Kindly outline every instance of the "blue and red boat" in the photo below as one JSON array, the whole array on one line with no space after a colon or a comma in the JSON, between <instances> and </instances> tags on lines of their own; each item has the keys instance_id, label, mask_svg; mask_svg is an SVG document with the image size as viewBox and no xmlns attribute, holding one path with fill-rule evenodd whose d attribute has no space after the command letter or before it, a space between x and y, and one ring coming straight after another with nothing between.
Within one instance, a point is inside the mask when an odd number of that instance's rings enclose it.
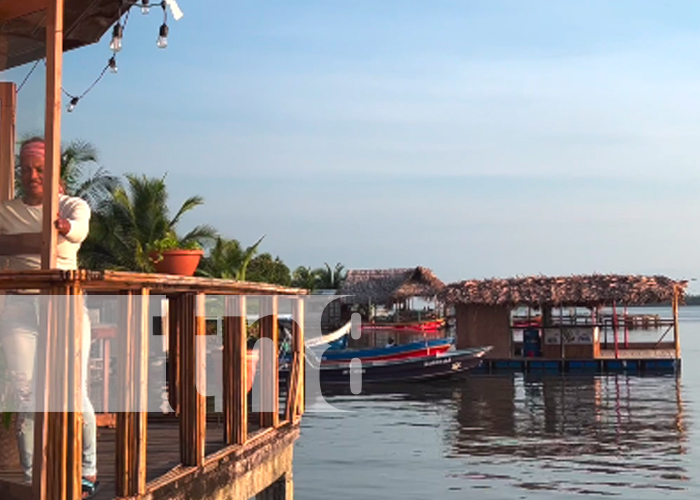
<instances>
[{"instance_id":1,"label":"blue and red boat","mask_svg":"<svg viewBox=\"0 0 700 500\"><path fill-rule=\"evenodd\" d=\"M356 358L362 361L384 361L405 359L437 354L445 352L454 346L454 339L451 338L418 341L409 343L402 345L355 349L328 349L321 355L322 364L349 363L352 359Z\"/></svg>"}]
</instances>

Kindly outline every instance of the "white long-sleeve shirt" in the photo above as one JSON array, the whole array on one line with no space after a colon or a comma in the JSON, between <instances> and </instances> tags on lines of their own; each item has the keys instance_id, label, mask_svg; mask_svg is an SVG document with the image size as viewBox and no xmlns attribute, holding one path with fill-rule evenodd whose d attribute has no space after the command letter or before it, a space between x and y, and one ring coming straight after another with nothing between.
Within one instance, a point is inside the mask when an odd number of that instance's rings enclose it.
<instances>
[{"instance_id":1,"label":"white long-sleeve shirt","mask_svg":"<svg viewBox=\"0 0 700 500\"><path fill-rule=\"evenodd\" d=\"M88 204L81 198L59 195L59 216L70 221L71 227L69 233L65 235L58 234L57 253L57 261L56 265L58 269L69 270L77 269L77 255L82 243L88 235L91 212ZM25 204L22 199L13 199L0 205L0 234L42 233L43 205L34 206ZM41 256L37 254L21 254L7 257L7 269L18 271L36 269L41 269ZM51 218L55 220L55 215Z\"/></svg>"}]
</instances>

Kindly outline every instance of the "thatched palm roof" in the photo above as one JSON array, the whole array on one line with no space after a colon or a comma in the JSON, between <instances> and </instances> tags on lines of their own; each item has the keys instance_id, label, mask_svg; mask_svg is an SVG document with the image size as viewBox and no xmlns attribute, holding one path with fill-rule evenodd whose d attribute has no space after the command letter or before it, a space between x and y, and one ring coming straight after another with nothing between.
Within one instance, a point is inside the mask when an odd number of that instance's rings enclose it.
<instances>
[{"instance_id":1,"label":"thatched palm roof","mask_svg":"<svg viewBox=\"0 0 700 500\"><path fill-rule=\"evenodd\" d=\"M676 289L682 301L687 285L686 281L675 281L663 276L596 275L586 276L552 277L539 276L504 279L470 280L447 285L440 294L440 298L452 304L496 305L519 306L583 306L610 305L614 303L628 305L641 305L658 304L671 301Z\"/></svg>"},{"instance_id":2,"label":"thatched palm roof","mask_svg":"<svg viewBox=\"0 0 700 500\"><path fill-rule=\"evenodd\" d=\"M5 70L40 59L45 58L46 24L46 2L34 0L0 0L0 70ZM64 0L64 52L99 41L103 34L115 23L119 16L120 2L116 0ZM133 5L135 1L124 1L124 8Z\"/></svg>"},{"instance_id":3,"label":"thatched palm roof","mask_svg":"<svg viewBox=\"0 0 700 500\"><path fill-rule=\"evenodd\" d=\"M368 304L387 305L412 297L432 297L438 294L445 286L443 282L437 278L431 270L422 267L405 268L374 270L349 270L345 281L337 294L350 296L343 299L346 304Z\"/></svg>"}]
</instances>

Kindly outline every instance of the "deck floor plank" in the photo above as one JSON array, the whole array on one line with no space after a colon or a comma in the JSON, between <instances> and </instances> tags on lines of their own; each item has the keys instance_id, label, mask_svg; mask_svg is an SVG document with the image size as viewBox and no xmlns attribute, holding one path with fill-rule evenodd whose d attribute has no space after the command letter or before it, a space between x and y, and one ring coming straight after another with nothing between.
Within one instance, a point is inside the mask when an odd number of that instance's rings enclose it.
<instances>
[{"instance_id":1,"label":"deck floor plank","mask_svg":"<svg viewBox=\"0 0 700 500\"><path fill-rule=\"evenodd\" d=\"M154 418L149 418L148 426L147 459L147 483L164 475L180 463L178 420L174 418L164 418L159 416ZM111 500L115 498L115 467L116 429L103 427L97 429L98 449L98 478L100 482L100 488L94 500ZM223 448L223 425L218 417L210 418L207 423L207 431L206 454L208 455ZM18 468L10 471L0 471L0 480L15 483L22 483L23 477L22 471ZM252 437L259 428L252 422L249 426L249 436Z\"/></svg>"}]
</instances>

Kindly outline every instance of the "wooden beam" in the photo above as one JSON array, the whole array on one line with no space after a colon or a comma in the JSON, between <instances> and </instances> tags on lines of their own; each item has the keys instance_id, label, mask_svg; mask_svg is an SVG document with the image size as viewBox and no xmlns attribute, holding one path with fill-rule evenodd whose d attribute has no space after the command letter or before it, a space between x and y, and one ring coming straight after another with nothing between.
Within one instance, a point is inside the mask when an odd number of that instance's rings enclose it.
<instances>
[{"instance_id":1,"label":"wooden beam","mask_svg":"<svg viewBox=\"0 0 700 500\"><path fill-rule=\"evenodd\" d=\"M180 412L181 372L181 319L178 312L182 309L182 296L170 296L168 300L168 345L167 366L168 396L169 404L177 416Z\"/></svg>"},{"instance_id":2,"label":"wooden beam","mask_svg":"<svg viewBox=\"0 0 700 500\"><path fill-rule=\"evenodd\" d=\"M40 341L37 355L35 440L33 470L33 498L40 500L64 500L80 498L82 469L82 430L80 414L82 399L81 373L82 369L82 296L78 286L53 287L47 299L42 296Z\"/></svg>"},{"instance_id":3,"label":"wooden beam","mask_svg":"<svg viewBox=\"0 0 700 500\"><path fill-rule=\"evenodd\" d=\"M246 296L236 296L234 297L225 297L225 308L223 338L223 357L222 362L223 382L224 442L230 445L235 444L244 445L247 440L248 421L247 372L247 333Z\"/></svg>"},{"instance_id":4,"label":"wooden beam","mask_svg":"<svg viewBox=\"0 0 700 500\"><path fill-rule=\"evenodd\" d=\"M9 20L21 17L47 9L47 3L48 3L49 10L51 6L50 3L45 0L24 0L20 1L12 0L0 0L0 22L5 22Z\"/></svg>"},{"instance_id":5,"label":"wooden beam","mask_svg":"<svg viewBox=\"0 0 700 500\"><path fill-rule=\"evenodd\" d=\"M276 295L260 297L260 337L271 340L273 348L271 354L264 346L260 351L260 383L261 393L260 404L266 406L260 409L269 411L260 411L260 427L277 427L279 423L279 375L277 349L279 348L278 329L278 299Z\"/></svg>"},{"instance_id":6,"label":"wooden beam","mask_svg":"<svg viewBox=\"0 0 700 500\"><path fill-rule=\"evenodd\" d=\"M68 484L67 498L72 499L82 498L82 468L83 448L82 409L83 397L82 370L83 324L85 312L83 301L84 297L79 287L73 285L68 289L69 295L65 296L66 302L66 312L70 313L65 325L67 349L68 355L66 370L68 374L68 397L69 411L67 415L68 427L67 432L68 446L67 465L68 463L67 480Z\"/></svg>"},{"instance_id":7,"label":"wooden beam","mask_svg":"<svg viewBox=\"0 0 700 500\"><path fill-rule=\"evenodd\" d=\"M675 358L680 360L681 352L679 333L679 294L678 287L674 287L674 293L672 305L673 309L673 324L674 336Z\"/></svg>"},{"instance_id":8,"label":"wooden beam","mask_svg":"<svg viewBox=\"0 0 700 500\"><path fill-rule=\"evenodd\" d=\"M303 412L304 388L304 360L305 350L303 330L304 318L304 305L302 299L293 299L292 324L292 351L291 364L289 374L287 398L286 404L285 419L290 422L298 422L300 416Z\"/></svg>"},{"instance_id":9,"label":"wooden beam","mask_svg":"<svg viewBox=\"0 0 700 500\"><path fill-rule=\"evenodd\" d=\"M148 350L150 331L148 322L149 318L149 289L143 289L138 293L129 292L122 294L120 307L119 354L118 360L119 384L119 404L117 409L116 456L116 497L128 497L142 495L146 492L147 405L148 401Z\"/></svg>"},{"instance_id":10,"label":"wooden beam","mask_svg":"<svg viewBox=\"0 0 700 500\"><path fill-rule=\"evenodd\" d=\"M0 191L0 203L14 198L15 144L16 110L16 85L12 82L0 82Z\"/></svg>"},{"instance_id":11,"label":"wooden beam","mask_svg":"<svg viewBox=\"0 0 700 500\"><path fill-rule=\"evenodd\" d=\"M44 175L43 232L42 269L54 269L56 265L56 249L58 232L54 226L54 222L58 209L58 190L60 174L61 136L61 98L62 76L63 40L63 0L48 0L46 38L46 104L45 127L46 157Z\"/></svg>"},{"instance_id":12,"label":"wooden beam","mask_svg":"<svg viewBox=\"0 0 700 500\"><path fill-rule=\"evenodd\" d=\"M305 410L305 337L304 333L305 311L305 305L304 298L299 297L294 300L292 316L293 314L293 320L292 329L294 350L298 358L298 389L294 404L294 411L292 417L293 422L297 422Z\"/></svg>"},{"instance_id":13,"label":"wooden beam","mask_svg":"<svg viewBox=\"0 0 700 500\"><path fill-rule=\"evenodd\" d=\"M170 311L180 316L181 322L180 326L182 362L181 370L182 376L181 382L180 411L180 439L181 461L184 466L200 466L204 463L206 431L206 403L205 396L200 392L206 389L206 353L204 347L198 348L198 337L206 335L204 300L206 296L202 293L188 293L183 295L182 301L178 303L179 311Z\"/></svg>"}]
</instances>

